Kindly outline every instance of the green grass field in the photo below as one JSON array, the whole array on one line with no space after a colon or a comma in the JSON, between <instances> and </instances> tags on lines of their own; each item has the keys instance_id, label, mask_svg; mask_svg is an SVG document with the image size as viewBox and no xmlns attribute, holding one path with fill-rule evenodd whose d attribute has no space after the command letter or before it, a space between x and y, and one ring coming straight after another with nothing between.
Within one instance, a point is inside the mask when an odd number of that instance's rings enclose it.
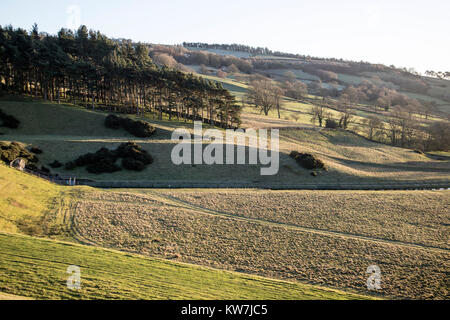
<instances>
[{"instance_id":1,"label":"green grass field","mask_svg":"<svg viewBox=\"0 0 450 320\"><path fill-rule=\"evenodd\" d=\"M202 300L217 299L268 300L284 299L288 300L307 299L364 299L364 296L296 283L280 281L248 275L211 269L159 259L155 259L98 248L41 239L18 235L0 233L0 298L16 299L13 295L38 299L93 299L170 300L197 299ZM69 290L66 285L68 275L67 268L71 265L79 266L81 270L81 290Z\"/></svg>"},{"instance_id":2,"label":"green grass field","mask_svg":"<svg viewBox=\"0 0 450 320\"><path fill-rule=\"evenodd\" d=\"M35 235L41 235L45 233L44 229L57 228L57 226L63 224L59 217L56 217L55 213L62 212L64 197L63 192L66 188L55 185L48 182L8 168L0 163L0 230L13 233L20 232Z\"/></svg>"},{"instance_id":3,"label":"green grass field","mask_svg":"<svg viewBox=\"0 0 450 320\"><path fill-rule=\"evenodd\" d=\"M204 183L211 182L228 184L235 182L252 184L256 186L268 183L275 184L322 183L400 181L429 180L449 180L448 170L450 163L446 161L436 161L408 150L370 142L351 133L338 131L296 130L282 130L280 142L280 169L278 175L261 177L259 165L202 165L194 166L188 165L174 166L171 160L171 152L176 143L170 139L172 131L178 127L192 128L192 124L174 121L148 119L157 129L157 134L149 139L136 139L123 130L113 130L104 127L104 119L107 113L89 110L68 105L59 106L55 104L34 102L0 101L0 109L17 117L21 122L20 128L16 130L0 128L4 135L0 136L1 141L16 141L41 148L45 152L39 156L42 165L47 166L55 160L65 163L71 161L88 152L95 152L102 147L115 148L121 143L132 140L140 144L155 158L155 162L142 172L121 171L113 174L92 175L83 168L68 171L62 168L52 171L63 176L73 176L101 181L151 181L160 182L175 181ZM318 177L311 177L311 172L300 167L288 155L293 150L313 153L321 157L330 169ZM248 121L258 122L262 116L247 113ZM275 119L271 126L282 127L287 125ZM308 121L308 115L304 113L304 121ZM38 117L41 121L34 121Z\"/></svg>"}]
</instances>

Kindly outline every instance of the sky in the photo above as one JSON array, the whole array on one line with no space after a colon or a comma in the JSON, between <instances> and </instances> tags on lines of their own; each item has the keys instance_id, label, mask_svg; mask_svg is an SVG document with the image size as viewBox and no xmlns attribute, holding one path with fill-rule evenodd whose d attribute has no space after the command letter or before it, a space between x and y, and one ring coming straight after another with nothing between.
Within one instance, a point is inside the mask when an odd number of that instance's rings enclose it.
<instances>
[{"instance_id":1,"label":"sky","mask_svg":"<svg viewBox=\"0 0 450 320\"><path fill-rule=\"evenodd\" d=\"M88 0L57 1L43 0L35 1L13 0L1 0L0 5L0 26L10 25L30 30L33 23L37 23L40 30L55 35L62 27L74 29L81 23L91 29L98 30L112 38L125 38L148 43L179 44L184 42L237 43L257 47L267 47L271 50L322 57L329 57L414 68L421 73L427 70L450 71L450 0L388 0L270 0L228 0L224 1L202 0L160 0L156 1L130 0Z\"/></svg>"}]
</instances>

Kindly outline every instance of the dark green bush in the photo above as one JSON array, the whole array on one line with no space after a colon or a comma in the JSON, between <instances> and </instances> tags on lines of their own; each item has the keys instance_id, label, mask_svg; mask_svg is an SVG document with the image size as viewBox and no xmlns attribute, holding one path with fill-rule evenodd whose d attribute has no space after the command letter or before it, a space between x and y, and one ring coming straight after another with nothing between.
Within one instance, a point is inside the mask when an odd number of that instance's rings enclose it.
<instances>
[{"instance_id":1,"label":"dark green bush","mask_svg":"<svg viewBox=\"0 0 450 320\"><path fill-rule=\"evenodd\" d=\"M105 126L112 129L116 129L123 128L130 133L136 137L145 138L152 136L156 131L156 130L152 125L147 122L139 120L136 121L129 118L123 118L113 115L108 115L105 120Z\"/></svg>"},{"instance_id":2,"label":"dark green bush","mask_svg":"<svg viewBox=\"0 0 450 320\"><path fill-rule=\"evenodd\" d=\"M124 118L123 125L125 129L126 130L133 135L137 137L144 138L150 137L155 133L156 129L148 123L140 120L136 121L133 120L128 118Z\"/></svg>"},{"instance_id":3,"label":"dark green bush","mask_svg":"<svg viewBox=\"0 0 450 320\"><path fill-rule=\"evenodd\" d=\"M290 153L290 157L294 159L299 155L299 152L295 151L293 151Z\"/></svg>"},{"instance_id":4,"label":"dark green bush","mask_svg":"<svg viewBox=\"0 0 450 320\"><path fill-rule=\"evenodd\" d=\"M14 117L10 115L8 115L1 110L0 111L0 126L7 127L7 128L16 129L19 127L20 121Z\"/></svg>"},{"instance_id":5,"label":"dark green bush","mask_svg":"<svg viewBox=\"0 0 450 320\"><path fill-rule=\"evenodd\" d=\"M120 129L122 125L122 121L121 118L114 115L110 115L106 117L105 121L105 125L107 128L116 129Z\"/></svg>"},{"instance_id":6,"label":"dark green bush","mask_svg":"<svg viewBox=\"0 0 450 320\"><path fill-rule=\"evenodd\" d=\"M107 173L111 173L116 172L121 170L121 168L116 165L112 160L113 159L102 159L102 160L89 164L86 168L89 173L98 174Z\"/></svg>"},{"instance_id":7,"label":"dark green bush","mask_svg":"<svg viewBox=\"0 0 450 320\"><path fill-rule=\"evenodd\" d=\"M32 147L30 150L32 153L37 154L42 154L43 152L42 150L36 147Z\"/></svg>"},{"instance_id":8,"label":"dark green bush","mask_svg":"<svg viewBox=\"0 0 450 320\"><path fill-rule=\"evenodd\" d=\"M124 158L122 161L122 167L128 170L137 171L143 171L146 167L146 165L142 162L138 160L136 160L132 158Z\"/></svg>"},{"instance_id":9,"label":"dark green bush","mask_svg":"<svg viewBox=\"0 0 450 320\"><path fill-rule=\"evenodd\" d=\"M325 164L319 159L318 159L313 155L311 154L301 153L294 151L292 152L291 152L290 156L296 160L298 164L299 164L306 169L312 170L317 169L322 169L326 170Z\"/></svg>"},{"instance_id":10,"label":"dark green bush","mask_svg":"<svg viewBox=\"0 0 450 320\"><path fill-rule=\"evenodd\" d=\"M135 160L139 161L145 164L146 165L152 164L153 163L153 159L141 146L137 144L132 142L127 142L129 143L124 143L119 146L116 150L116 153L118 157L123 158L131 158Z\"/></svg>"},{"instance_id":11,"label":"dark green bush","mask_svg":"<svg viewBox=\"0 0 450 320\"><path fill-rule=\"evenodd\" d=\"M12 161L16 160L18 158L22 158L28 161L29 162L36 163L38 162L38 158L19 144L15 142L13 142L8 145L9 144L1 143L0 146L0 158L4 163L8 164Z\"/></svg>"},{"instance_id":12,"label":"dark green bush","mask_svg":"<svg viewBox=\"0 0 450 320\"><path fill-rule=\"evenodd\" d=\"M109 150L105 148L102 148L95 153L89 153L81 156L75 160L75 164L78 166L85 166L99 162L104 161L112 162L114 163L117 159L116 152L112 151Z\"/></svg>"},{"instance_id":13,"label":"dark green bush","mask_svg":"<svg viewBox=\"0 0 450 320\"><path fill-rule=\"evenodd\" d=\"M131 142L121 144L116 150L111 150L104 148L102 148L95 153L89 153L81 156L74 161L67 163L65 167L68 171L78 167L86 166L87 171L94 174L111 173L121 170L116 164L117 159L122 158L122 167L128 170L141 171L145 169L147 165L153 163L153 158L138 144Z\"/></svg>"},{"instance_id":14,"label":"dark green bush","mask_svg":"<svg viewBox=\"0 0 450 320\"><path fill-rule=\"evenodd\" d=\"M336 129L340 126L339 125L335 120L331 119L327 119L326 122L326 128L335 129Z\"/></svg>"}]
</instances>

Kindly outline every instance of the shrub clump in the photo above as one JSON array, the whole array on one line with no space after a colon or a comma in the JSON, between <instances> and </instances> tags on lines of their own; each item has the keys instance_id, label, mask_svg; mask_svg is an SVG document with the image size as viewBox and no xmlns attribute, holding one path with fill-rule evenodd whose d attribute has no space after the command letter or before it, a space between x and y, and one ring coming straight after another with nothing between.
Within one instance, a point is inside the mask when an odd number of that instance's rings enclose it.
<instances>
[{"instance_id":1,"label":"shrub clump","mask_svg":"<svg viewBox=\"0 0 450 320\"><path fill-rule=\"evenodd\" d=\"M110 115L106 117L105 122L105 126L108 128L114 129L116 130L121 128L122 124L122 118L119 117L114 115Z\"/></svg>"},{"instance_id":2,"label":"shrub clump","mask_svg":"<svg viewBox=\"0 0 450 320\"><path fill-rule=\"evenodd\" d=\"M127 142L129 143L124 143L119 146L116 150L115 152L116 152L117 157L135 159L133 160L139 161L146 165L149 165L153 163L153 159L151 155L146 152L141 146L137 144L132 142Z\"/></svg>"},{"instance_id":3,"label":"shrub clump","mask_svg":"<svg viewBox=\"0 0 450 320\"><path fill-rule=\"evenodd\" d=\"M1 110L0 111L0 126L7 127L7 128L16 129L19 127L20 121L14 117L5 113Z\"/></svg>"},{"instance_id":4,"label":"shrub clump","mask_svg":"<svg viewBox=\"0 0 450 320\"><path fill-rule=\"evenodd\" d=\"M136 160L132 158L124 158L122 161L122 167L128 170L135 171L141 171L145 169L146 165L142 162L138 160Z\"/></svg>"},{"instance_id":5,"label":"shrub clump","mask_svg":"<svg viewBox=\"0 0 450 320\"><path fill-rule=\"evenodd\" d=\"M335 120L331 119L327 119L326 122L326 128L332 129L336 129L340 126L339 125Z\"/></svg>"},{"instance_id":6,"label":"shrub clump","mask_svg":"<svg viewBox=\"0 0 450 320\"><path fill-rule=\"evenodd\" d=\"M13 142L9 144L10 145L4 143L0 143L0 158L4 163L9 165L10 163L18 158L22 158L26 160L28 161L26 162L36 163L39 161L38 159L34 154L27 150L17 142Z\"/></svg>"},{"instance_id":7,"label":"shrub clump","mask_svg":"<svg viewBox=\"0 0 450 320\"><path fill-rule=\"evenodd\" d=\"M292 151L294 152L291 152L290 157L296 160L298 164L305 168L306 169L313 170L318 169L322 169L326 170L325 164L319 159L314 156L315 155L304 153L300 153L296 151Z\"/></svg>"},{"instance_id":8,"label":"shrub clump","mask_svg":"<svg viewBox=\"0 0 450 320\"><path fill-rule=\"evenodd\" d=\"M104 148L102 148L95 153L89 153L81 156L74 161L66 163L65 168L68 170L72 170L78 167L86 166L87 171L94 174L109 173L120 171L121 169L115 162L120 158L122 158L122 167L128 170L141 171L145 169L149 164L153 163L153 158L140 146L135 143L130 142L121 144L116 150L111 150Z\"/></svg>"},{"instance_id":9,"label":"shrub clump","mask_svg":"<svg viewBox=\"0 0 450 320\"><path fill-rule=\"evenodd\" d=\"M43 152L42 150L36 147L32 147L30 150L32 153L37 154L42 154Z\"/></svg>"},{"instance_id":10,"label":"shrub clump","mask_svg":"<svg viewBox=\"0 0 450 320\"><path fill-rule=\"evenodd\" d=\"M118 129L123 128L131 134L137 137L144 138L151 137L157 130L149 123L144 121L138 120L133 120L129 118L123 118L113 115L108 115L105 120L105 126L109 128L117 130Z\"/></svg>"}]
</instances>

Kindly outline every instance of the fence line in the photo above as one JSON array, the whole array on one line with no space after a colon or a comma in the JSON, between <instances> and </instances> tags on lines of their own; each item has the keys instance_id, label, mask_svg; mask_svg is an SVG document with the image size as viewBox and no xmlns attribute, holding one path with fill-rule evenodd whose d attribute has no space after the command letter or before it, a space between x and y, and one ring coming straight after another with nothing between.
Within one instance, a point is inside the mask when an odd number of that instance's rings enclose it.
<instances>
[{"instance_id":1,"label":"fence line","mask_svg":"<svg viewBox=\"0 0 450 320\"><path fill-rule=\"evenodd\" d=\"M69 177L67 178L48 175L38 172L24 168L23 172L37 177L48 181L59 185L74 186L78 184L77 178L75 177Z\"/></svg>"}]
</instances>

